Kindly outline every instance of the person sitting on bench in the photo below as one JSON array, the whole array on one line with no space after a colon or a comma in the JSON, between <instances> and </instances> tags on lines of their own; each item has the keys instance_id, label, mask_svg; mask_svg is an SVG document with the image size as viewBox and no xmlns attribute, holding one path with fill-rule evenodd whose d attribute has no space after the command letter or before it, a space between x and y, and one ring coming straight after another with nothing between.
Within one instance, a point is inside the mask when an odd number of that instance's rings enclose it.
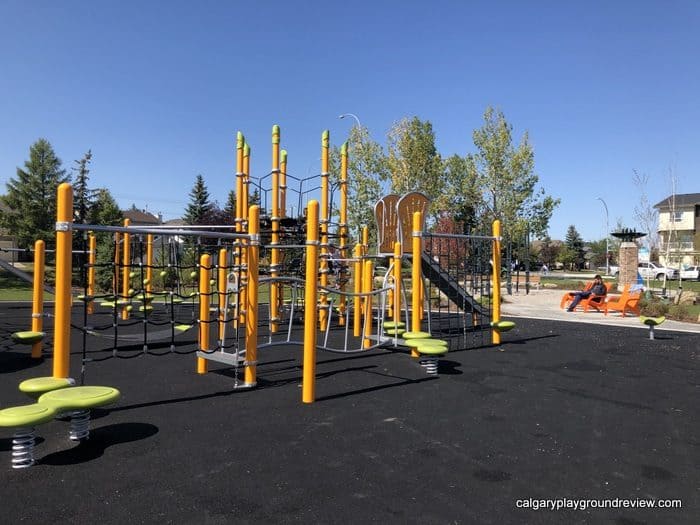
<instances>
[{"instance_id":1,"label":"person sitting on bench","mask_svg":"<svg viewBox=\"0 0 700 525\"><path fill-rule=\"evenodd\" d=\"M607 289L603 282L601 275L595 275L593 285L589 290L577 292L573 294L573 299L571 303L567 309L568 312L572 312L576 307L582 299L590 297L591 295L606 296Z\"/></svg>"}]
</instances>

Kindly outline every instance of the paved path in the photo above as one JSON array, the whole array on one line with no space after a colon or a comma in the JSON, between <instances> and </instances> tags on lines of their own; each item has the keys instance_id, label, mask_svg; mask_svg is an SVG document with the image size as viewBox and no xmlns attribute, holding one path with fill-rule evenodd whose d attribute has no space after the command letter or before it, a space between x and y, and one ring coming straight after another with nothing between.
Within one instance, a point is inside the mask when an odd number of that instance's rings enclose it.
<instances>
[{"instance_id":1,"label":"paved path","mask_svg":"<svg viewBox=\"0 0 700 525\"><path fill-rule=\"evenodd\" d=\"M541 289L543 290L531 290L530 294L523 293L510 295L504 295L504 302L502 308L502 314L507 317L524 317L537 319L591 323L600 325L633 327L643 329L648 328L641 324L638 317L623 317L617 312L612 312L606 316L602 313L594 311L585 312L577 311L570 313L560 308L560 301L564 290ZM668 320L656 330L668 330L700 333L700 324L688 323Z\"/></svg>"}]
</instances>

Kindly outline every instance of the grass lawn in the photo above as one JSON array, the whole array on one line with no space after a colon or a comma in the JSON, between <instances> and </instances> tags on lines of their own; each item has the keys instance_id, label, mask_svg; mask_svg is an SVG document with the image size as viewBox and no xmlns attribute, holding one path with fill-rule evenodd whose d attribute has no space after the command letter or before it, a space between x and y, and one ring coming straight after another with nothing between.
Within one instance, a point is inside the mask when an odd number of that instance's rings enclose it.
<instances>
[{"instance_id":1,"label":"grass lawn","mask_svg":"<svg viewBox=\"0 0 700 525\"><path fill-rule=\"evenodd\" d=\"M32 285L2 269L0 269L0 300L5 301L32 301ZM53 300L53 295L45 292L44 296L44 300Z\"/></svg>"}]
</instances>

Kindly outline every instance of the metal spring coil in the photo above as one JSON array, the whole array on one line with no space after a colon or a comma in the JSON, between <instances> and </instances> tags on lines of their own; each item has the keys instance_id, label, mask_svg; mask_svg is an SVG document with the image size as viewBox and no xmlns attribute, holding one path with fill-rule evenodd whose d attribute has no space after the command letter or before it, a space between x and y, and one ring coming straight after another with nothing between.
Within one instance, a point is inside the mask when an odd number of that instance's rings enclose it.
<instances>
[{"instance_id":1,"label":"metal spring coil","mask_svg":"<svg viewBox=\"0 0 700 525\"><path fill-rule=\"evenodd\" d=\"M34 428L17 428L13 436L12 457L12 468L15 469L26 468L32 466L35 462L33 454L33 451L35 443L35 435Z\"/></svg>"},{"instance_id":2,"label":"metal spring coil","mask_svg":"<svg viewBox=\"0 0 700 525\"><path fill-rule=\"evenodd\" d=\"M90 414L90 410L77 410L72 412L71 417L71 426L69 434L69 439L73 441L80 441L89 437Z\"/></svg>"},{"instance_id":3,"label":"metal spring coil","mask_svg":"<svg viewBox=\"0 0 700 525\"><path fill-rule=\"evenodd\" d=\"M422 357L419 361L420 365L425 368L427 374L432 375L437 375L438 371L438 358L435 356L428 356Z\"/></svg>"}]
</instances>

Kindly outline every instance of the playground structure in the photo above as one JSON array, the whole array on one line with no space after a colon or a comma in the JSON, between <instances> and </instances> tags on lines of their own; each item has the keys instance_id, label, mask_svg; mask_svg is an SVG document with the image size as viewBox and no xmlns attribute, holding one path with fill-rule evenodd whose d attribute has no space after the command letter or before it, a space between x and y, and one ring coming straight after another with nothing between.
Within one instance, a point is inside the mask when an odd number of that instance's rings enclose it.
<instances>
[{"instance_id":1,"label":"playground structure","mask_svg":"<svg viewBox=\"0 0 700 525\"><path fill-rule=\"evenodd\" d=\"M53 377L68 378L72 295L71 285L72 265L71 249L73 232L87 232L86 285L79 302L83 307L83 355L85 359L87 338L103 330L112 330L113 356L119 356L118 340L143 341L141 353L150 353L154 336L169 334L171 352L175 351L174 336L197 325L197 373L206 373L208 360L234 367L234 388L255 387L258 351L281 344L303 345L303 403L314 401L316 349L345 353L363 352L376 347L412 348L412 356L431 356L424 365L430 374L437 371L436 357L451 349L485 344L483 337L489 334L494 345L500 343L500 332L512 327L500 321L499 278L500 226L496 220L492 237L426 233L424 223L428 202L423 195L387 196L375 208L379 230L377 253L370 253L366 229L350 254L347 218L347 145L341 149L338 223L332 224L328 132L322 133L321 148L320 203L312 198L306 203L304 215L287 217L286 204L290 180L299 180L299 202L309 191L302 190L308 179L296 179L287 172L287 153L280 149L280 127L272 127L272 171L256 182L250 176L250 149L240 132L237 137L236 212L233 226L150 228L73 224L72 189L67 183L59 186L56 231L56 298L54 324ZM99 295L95 288L95 233L114 234L113 287L111 293ZM162 257L165 237L170 237L167 246L189 242L197 257L189 267L174 260L158 261L156 236L160 239ZM249 187L255 186L270 204L269 214L262 217L260 205L250 205ZM177 282L168 289L155 290L156 271L160 277L174 270ZM88 317L98 314L101 307L113 318L101 328L88 322ZM180 277L189 270L199 286L196 291L182 290ZM444 341L436 351L431 344L410 342L414 335L417 340L437 335ZM343 346L332 349L328 343L331 330L342 333ZM142 334L126 338L118 332L129 326L143 327ZM377 262L386 262L386 269L376 285ZM168 318L157 322L158 310L168 311ZM190 318L182 320L174 313L183 308ZM159 323L168 325L164 331L148 328ZM303 321L300 340L296 325ZM262 182L270 179L271 188L264 188Z\"/></svg>"}]
</instances>

